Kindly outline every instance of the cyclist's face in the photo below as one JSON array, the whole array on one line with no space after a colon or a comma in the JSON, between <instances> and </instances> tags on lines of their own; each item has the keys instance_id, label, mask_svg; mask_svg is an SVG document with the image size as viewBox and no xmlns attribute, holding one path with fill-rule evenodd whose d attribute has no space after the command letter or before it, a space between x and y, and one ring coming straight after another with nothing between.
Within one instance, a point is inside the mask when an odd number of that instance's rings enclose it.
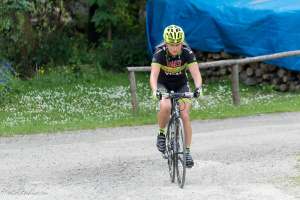
<instances>
[{"instance_id":1,"label":"cyclist's face","mask_svg":"<svg viewBox=\"0 0 300 200\"><path fill-rule=\"evenodd\" d=\"M178 55L181 51L182 45L182 43L178 43L180 44L166 44L169 52L172 56Z\"/></svg>"}]
</instances>

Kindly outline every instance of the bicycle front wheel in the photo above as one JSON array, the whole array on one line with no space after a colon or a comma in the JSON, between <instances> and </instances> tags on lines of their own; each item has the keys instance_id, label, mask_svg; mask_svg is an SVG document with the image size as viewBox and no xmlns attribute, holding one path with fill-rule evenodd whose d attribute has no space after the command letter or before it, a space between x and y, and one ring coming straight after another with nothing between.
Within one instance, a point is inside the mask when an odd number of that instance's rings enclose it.
<instances>
[{"instance_id":1,"label":"bicycle front wheel","mask_svg":"<svg viewBox=\"0 0 300 200\"><path fill-rule=\"evenodd\" d=\"M175 142L175 165L177 177L177 182L180 188L184 188L183 187L185 183L186 169L186 150L185 137L183 125L181 118L177 118L179 119L176 119L176 127Z\"/></svg>"},{"instance_id":2,"label":"bicycle front wheel","mask_svg":"<svg viewBox=\"0 0 300 200\"><path fill-rule=\"evenodd\" d=\"M170 181L173 183L175 180L175 158L174 149L175 131L175 127L176 129L174 118L172 118L169 123L168 126L166 137L166 152L168 164L168 168L170 177Z\"/></svg>"}]
</instances>

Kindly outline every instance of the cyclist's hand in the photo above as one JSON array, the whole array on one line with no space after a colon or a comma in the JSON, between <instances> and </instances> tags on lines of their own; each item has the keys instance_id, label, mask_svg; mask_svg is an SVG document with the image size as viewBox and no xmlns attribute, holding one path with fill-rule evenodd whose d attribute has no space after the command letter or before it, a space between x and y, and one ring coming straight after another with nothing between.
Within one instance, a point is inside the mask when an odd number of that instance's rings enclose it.
<instances>
[{"instance_id":1,"label":"cyclist's hand","mask_svg":"<svg viewBox=\"0 0 300 200\"><path fill-rule=\"evenodd\" d=\"M202 87L198 87L200 88L195 88L194 93L194 97L197 98L202 95Z\"/></svg>"},{"instance_id":2,"label":"cyclist's hand","mask_svg":"<svg viewBox=\"0 0 300 200\"><path fill-rule=\"evenodd\" d=\"M162 93L158 90L156 90L152 92L152 98L156 100L161 100L162 96Z\"/></svg>"}]
</instances>

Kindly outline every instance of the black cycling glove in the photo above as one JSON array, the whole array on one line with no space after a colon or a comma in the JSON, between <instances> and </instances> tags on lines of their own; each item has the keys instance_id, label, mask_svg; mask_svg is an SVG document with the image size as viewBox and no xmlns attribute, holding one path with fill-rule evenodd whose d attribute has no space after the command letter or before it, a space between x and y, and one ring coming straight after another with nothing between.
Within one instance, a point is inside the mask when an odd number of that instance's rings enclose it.
<instances>
[{"instance_id":1,"label":"black cycling glove","mask_svg":"<svg viewBox=\"0 0 300 200\"><path fill-rule=\"evenodd\" d=\"M194 93L194 97L197 98L201 95L202 91L202 89L200 86L199 88L195 88Z\"/></svg>"},{"instance_id":2,"label":"black cycling glove","mask_svg":"<svg viewBox=\"0 0 300 200\"><path fill-rule=\"evenodd\" d=\"M152 92L154 93L152 95L154 100L155 99L161 100L162 98L162 94L158 89Z\"/></svg>"}]
</instances>

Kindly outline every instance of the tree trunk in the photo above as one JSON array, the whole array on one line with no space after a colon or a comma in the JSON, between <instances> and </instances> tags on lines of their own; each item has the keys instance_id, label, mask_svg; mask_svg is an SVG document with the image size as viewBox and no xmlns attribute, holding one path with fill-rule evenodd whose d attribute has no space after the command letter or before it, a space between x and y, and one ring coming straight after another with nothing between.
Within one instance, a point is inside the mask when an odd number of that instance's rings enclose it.
<instances>
[{"instance_id":1,"label":"tree trunk","mask_svg":"<svg viewBox=\"0 0 300 200\"><path fill-rule=\"evenodd\" d=\"M112 39L112 27L110 22L108 26L107 37L108 41L111 41Z\"/></svg>"},{"instance_id":2,"label":"tree trunk","mask_svg":"<svg viewBox=\"0 0 300 200\"><path fill-rule=\"evenodd\" d=\"M140 24L144 24L145 22L146 13L145 9L145 5L146 1L140 1L139 4L139 22Z\"/></svg>"},{"instance_id":3,"label":"tree trunk","mask_svg":"<svg viewBox=\"0 0 300 200\"><path fill-rule=\"evenodd\" d=\"M29 16L26 14L21 13L17 13L18 22L16 23L20 23L21 31L24 36L24 41L22 41L23 44L20 50L21 54L20 56L21 62L21 67L20 71L21 77L26 79L30 78L34 75L35 71L33 64L34 63L31 63L29 58L33 55L36 48L36 43L34 35L34 33L30 20Z\"/></svg>"}]
</instances>

